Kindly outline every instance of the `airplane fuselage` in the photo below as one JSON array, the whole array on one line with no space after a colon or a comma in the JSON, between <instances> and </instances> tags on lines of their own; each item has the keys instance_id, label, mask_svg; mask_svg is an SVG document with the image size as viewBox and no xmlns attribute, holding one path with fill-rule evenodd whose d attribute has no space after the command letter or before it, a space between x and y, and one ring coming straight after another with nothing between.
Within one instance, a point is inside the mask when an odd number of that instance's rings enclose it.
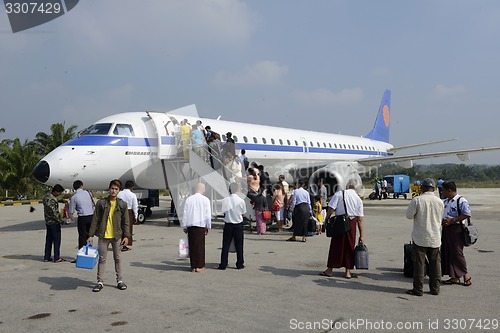
<instances>
[{"instance_id":1,"label":"airplane fuselage","mask_svg":"<svg viewBox=\"0 0 500 333\"><path fill-rule=\"evenodd\" d=\"M139 187L151 189L163 189L167 186L163 178L162 159L176 159L182 146L182 141L179 135L179 126L173 125L185 119L191 124L195 124L198 119L205 126L209 125L213 130L221 135L224 144L226 132L232 132L237 151L245 148L249 160L265 166L272 176L282 173L307 168L314 170L336 161L359 161L365 158L388 155L387 150L393 146L387 143L367 138L283 128L263 125L249 124L227 121L153 112L131 112L118 114L101 119L89 128L88 132L65 143L47 155L40 163L44 164L45 175L38 174L37 179L49 185L58 183L69 188L76 179L83 180L88 189L105 189L111 179L133 179Z\"/></svg>"}]
</instances>

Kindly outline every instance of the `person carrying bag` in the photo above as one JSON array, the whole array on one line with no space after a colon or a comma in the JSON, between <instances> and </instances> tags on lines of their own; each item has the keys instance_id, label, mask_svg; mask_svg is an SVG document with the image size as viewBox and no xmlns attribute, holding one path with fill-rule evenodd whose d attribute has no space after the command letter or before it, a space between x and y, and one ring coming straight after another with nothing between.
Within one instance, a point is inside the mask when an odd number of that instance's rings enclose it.
<instances>
[{"instance_id":1,"label":"person carrying bag","mask_svg":"<svg viewBox=\"0 0 500 333\"><path fill-rule=\"evenodd\" d=\"M328 235L332 235L328 254L327 269L319 274L330 277L333 273L333 268L345 268L344 278L349 279L357 276L350 272L354 268L355 260L355 255L354 250L356 243L356 225L359 230L359 237L358 242L360 246L364 244L363 204L355 190L356 184L356 180L349 180L346 185L346 190L336 192L328 204L327 217L328 221L327 228ZM335 211L336 216L330 218Z\"/></svg>"},{"instance_id":2,"label":"person carrying bag","mask_svg":"<svg viewBox=\"0 0 500 333\"><path fill-rule=\"evenodd\" d=\"M462 231L462 238L465 247L471 246L471 245L475 244L478 238L478 232L477 227L470 222L470 217L467 217L467 222L465 223L461 223ZM461 215L460 204L460 198L462 197L458 197L457 202L457 209L459 217Z\"/></svg>"}]
</instances>

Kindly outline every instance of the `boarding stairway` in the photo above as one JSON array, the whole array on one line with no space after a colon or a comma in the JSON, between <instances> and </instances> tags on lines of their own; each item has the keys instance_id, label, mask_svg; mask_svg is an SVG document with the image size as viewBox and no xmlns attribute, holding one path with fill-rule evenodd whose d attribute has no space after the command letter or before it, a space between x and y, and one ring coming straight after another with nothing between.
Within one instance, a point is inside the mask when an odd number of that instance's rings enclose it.
<instances>
[{"instance_id":1,"label":"boarding stairway","mask_svg":"<svg viewBox=\"0 0 500 333\"><path fill-rule=\"evenodd\" d=\"M210 153L206 147L201 148L202 155L207 157L207 159L201 157L189 147L188 153L189 159L187 160L182 157L172 158L164 160L164 164L170 192L175 205L179 221L182 219L184 204L187 197L194 193L196 186L199 182L203 182L206 187L205 195L210 199L212 211L212 215L215 217L222 214L221 205L221 200L229 195L229 182L223 174L230 175L231 172L220 159ZM247 219L251 221L255 219L252 206L249 199L245 196L244 198L247 205ZM209 155L211 157L216 169L212 168L209 161ZM241 192L246 194L246 188L242 188ZM177 223L176 218L172 219L176 225ZM181 153L183 149L178 149Z\"/></svg>"},{"instance_id":2,"label":"boarding stairway","mask_svg":"<svg viewBox=\"0 0 500 333\"><path fill-rule=\"evenodd\" d=\"M148 112L148 116L153 124L157 139L157 156L161 163L165 185L170 191L176 214L169 218L169 225L172 220L176 224L182 220L185 199L194 193L196 186L199 182L203 182L206 187L205 195L210 199L213 217L215 217L221 214L221 200L229 195L229 179L232 174L219 157L219 155L211 152L207 146L192 145L184 146L181 141L179 134L168 130L169 123L173 120L172 117L165 117L165 114ZM248 219L253 220L253 208L248 198L245 195L245 200L247 204ZM241 193L246 193L246 183L243 179L242 183L245 187L241 188ZM162 133L168 135L162 137ZM200 154L199 156L195 150Z\"/></svg>"}]
</instances>

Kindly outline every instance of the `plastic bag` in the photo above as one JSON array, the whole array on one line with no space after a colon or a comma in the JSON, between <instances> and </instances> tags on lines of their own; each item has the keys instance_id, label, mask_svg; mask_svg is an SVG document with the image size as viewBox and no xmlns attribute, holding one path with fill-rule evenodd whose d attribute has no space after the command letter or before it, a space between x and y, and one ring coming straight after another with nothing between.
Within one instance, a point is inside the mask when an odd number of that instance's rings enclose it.
<instances>
[{"instance_id":1,"label":"plastic bag","mask_svg":"<svg viewBox=\"0 0 500 333\"><path fill-rule=\"evenodd\" d=\"M189 250L188 239L186 235L185 237L179 240L179 244L178 257L180 259L185 259L189 258Z\"/></svg>"}]
</instances>

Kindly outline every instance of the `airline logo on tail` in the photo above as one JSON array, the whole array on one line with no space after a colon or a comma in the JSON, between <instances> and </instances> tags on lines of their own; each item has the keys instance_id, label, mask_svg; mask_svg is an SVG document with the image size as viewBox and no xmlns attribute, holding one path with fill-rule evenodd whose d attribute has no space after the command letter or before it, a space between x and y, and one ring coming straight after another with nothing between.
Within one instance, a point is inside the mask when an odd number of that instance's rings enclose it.
<instances>
[{"instance_id":1,"label":"airline logo on tail","mask_svg":"<svg viewBox=\"0 0 500 333\"><path fill-rule=\"evenodd\" d=\"M385 90L382 100L376 120L373 128L365 137L375 140L389 143L390 116L390 100L391 94L390 90Z\"/></svg>"},{"instance_id":2,"label":"airline logo on tail","mask_svg":"<svg viewBox=\"0 0 500 333\"><path fill-rule=\"evenodd\" d=\"M388 105L384 105L383 109L383 113L384 123L386 126L387 127L389 127L390 121L390 114L389 107Z\"/></svg>"}]
</instances>

